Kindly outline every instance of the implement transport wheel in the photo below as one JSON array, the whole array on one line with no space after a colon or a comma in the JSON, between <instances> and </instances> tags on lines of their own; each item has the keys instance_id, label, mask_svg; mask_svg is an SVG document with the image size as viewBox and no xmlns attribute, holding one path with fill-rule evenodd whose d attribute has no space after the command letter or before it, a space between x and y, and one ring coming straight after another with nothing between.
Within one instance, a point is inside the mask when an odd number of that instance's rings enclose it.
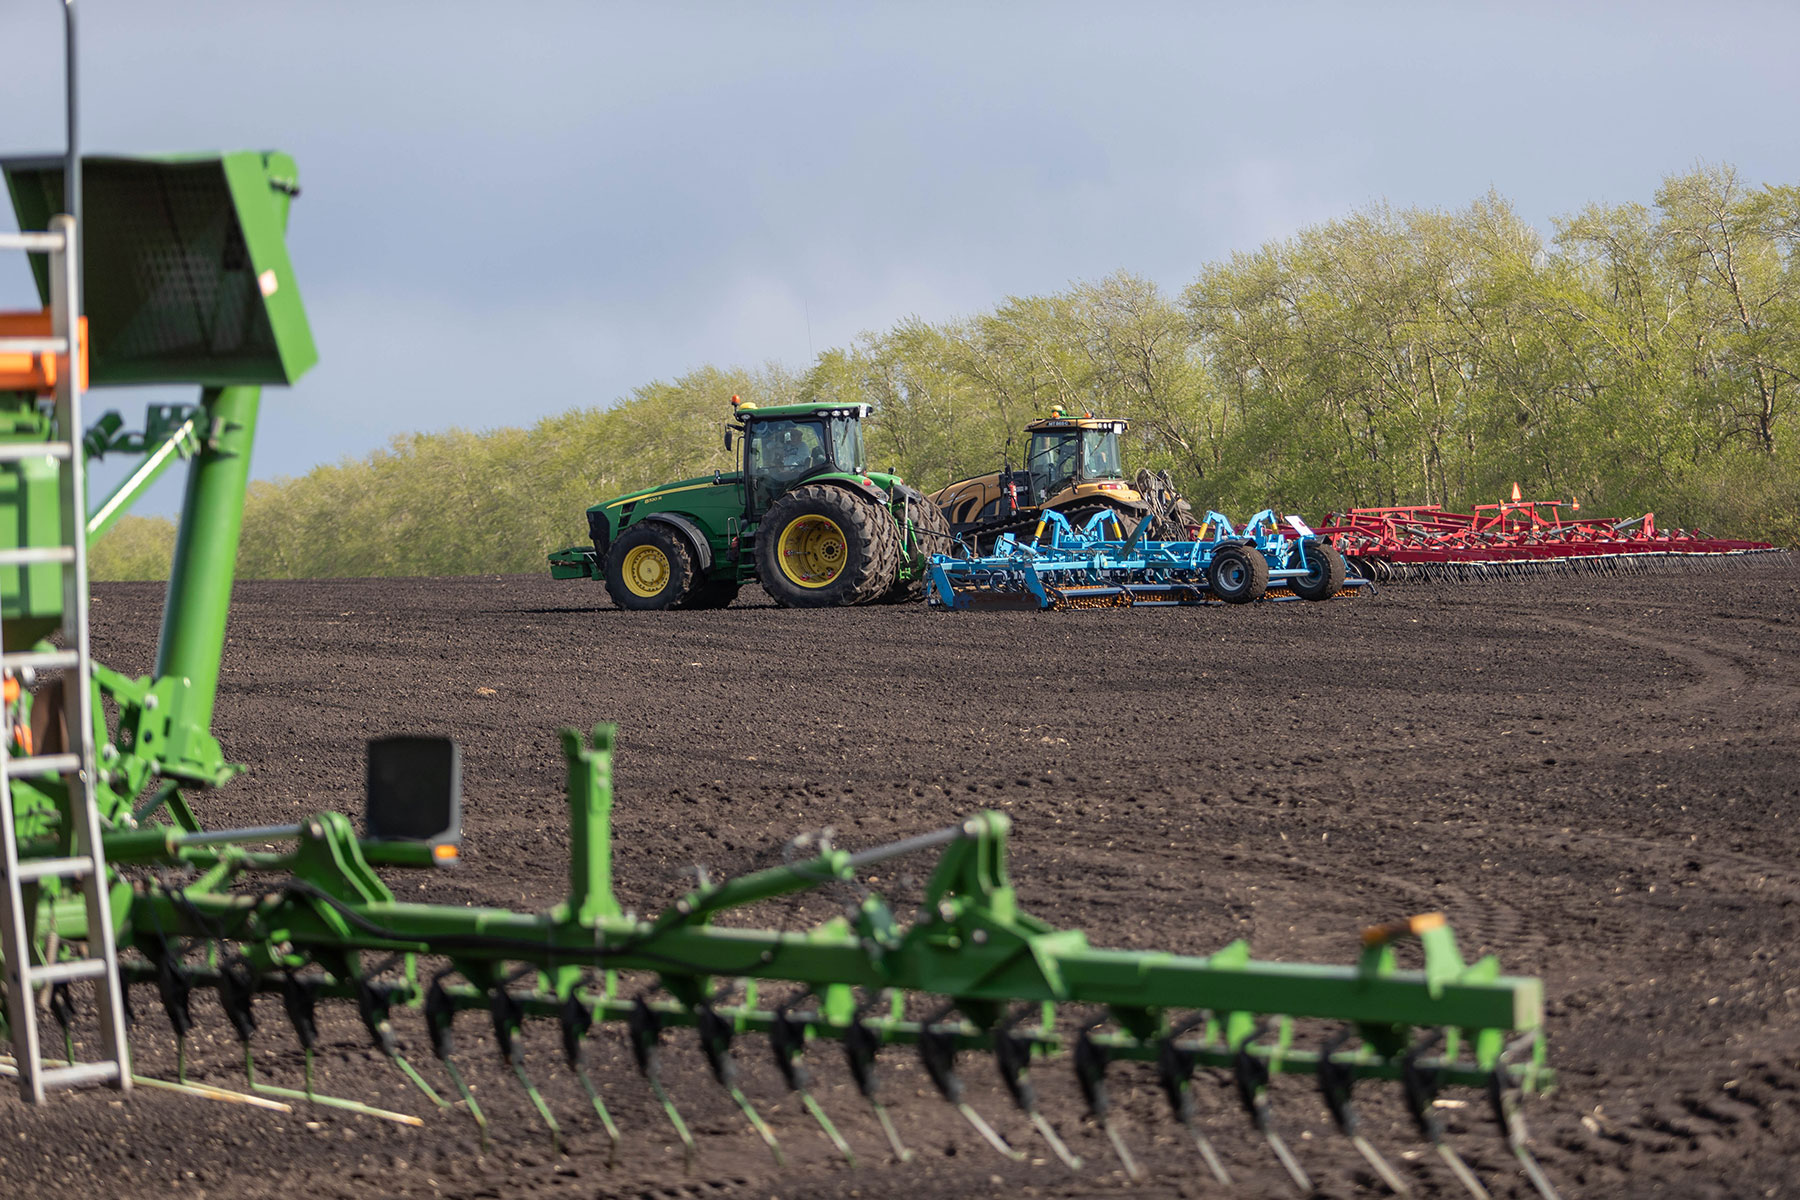
<instances>
[{"instance_id":1,"label":"implement transport wheel","mask_svg":"<svg viewBox=\"0 0 1800 1200\"><path fill-rule=\"evenodd\" d=\"M778 604L789 607L833 607L863 604L879 598L893 586L899 563L899 536L888 510L843 488L815 483L795 488L773 503L756 534L756 559L761 585Z\"/></svg>"},{"instance_id":2,"label":"implement transport wheel","mask_svg":"<svg viewBox=\"0 0 1800 1200\"><path fill-rule=\"evenodd\" d=\"M910 581L894 583L880 599L881 603L903 603L919 600L924 596L931 554L952 554L954 541L949 524L941 510L927 500L912 505L913 539L910 547L902 546L901 555L911 566L914 575Z\"/></svg>"},{"instance_id":3,"label":"implement transport wheel","mask_svg":"<svg viewBox=\"0 0 1800 1200\"><path fill-rule=\"evenodd\" d=\"M619 607L631 610L672 609L688 596L696 576L691 554L681 535L671 527L655 522L646 522L627 529L611 546L605 563L605 579L608 592Z\"/></svg>"},{"instance_id":4,"label":"implement transport wheel","mask_svg":"<svg viewBox=\"0 0 1800 1200\"><path fill-rule=\"evenodd\" d=\"M1329 600L1342 590L1346 578L1347 570L1343 556L1331 545L1319 542L1302 543L1301 551L1307 575L1287 580L1287 586L1297 595L1306 600L1313 601Z\"/></svg>"},{"instance_id":5,"label":"implement transport wheel","mask_svg":"<svg viewBox=\"0 0 1800 1200\"><path fill-rule=\"evenodd\" d=\"M1262 598L1268 587L1269 569L1266 561L1261 554L1253 549L1236 544L1223 546L1215 552L1208 567L1208 581L1211 593L1218 599L1227 603L1248 603Z\"/></svg>"}]
</instances>

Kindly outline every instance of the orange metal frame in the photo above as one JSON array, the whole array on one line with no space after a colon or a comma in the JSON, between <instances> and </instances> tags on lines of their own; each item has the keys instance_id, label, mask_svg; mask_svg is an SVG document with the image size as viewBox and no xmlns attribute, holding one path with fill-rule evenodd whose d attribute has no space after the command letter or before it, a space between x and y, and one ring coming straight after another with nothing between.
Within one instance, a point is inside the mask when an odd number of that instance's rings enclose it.
<instances>
[{"instance_id":1,"label":"orange metal frame","mask_svg":"<svg viewBox=\"0 0 1800 1200\"><path fill-rule=\"evenodd\" d=\"M47 394L54 391L58 378L58 356L52 354L0 352L0 391L24 391ZM51 315L48 308L37 312L0 312L0 338L48 338L52 336ZM88 358L87 319L82 316L77 337L77 374L80 387L85 390L88 383Z\"/></svg>"}]
</instances>

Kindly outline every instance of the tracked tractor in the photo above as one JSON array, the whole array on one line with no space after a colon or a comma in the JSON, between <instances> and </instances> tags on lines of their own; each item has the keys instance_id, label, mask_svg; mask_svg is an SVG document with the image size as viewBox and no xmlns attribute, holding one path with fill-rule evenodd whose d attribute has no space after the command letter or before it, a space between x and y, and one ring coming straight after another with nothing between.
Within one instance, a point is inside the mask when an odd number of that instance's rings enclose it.
<instances>
[{"instance_id":1,"label":"tracked tractor","mask_svg":"<svg viewBox=\"0 0 1800 1200\"><path fill-rule=\"evenodd\" d=\"M953 483L931 495L957 539L980 555L989 553L1002 534L1029 535L1045 512L1057 512L1075 528L1084 528L1097 513L1116 513L1127 536L1146 520L1152 523L1146 534L1156 540L1176 540L1189 535L1196 526L1189 504L1177 494L1167 472L1139 471L1134 481L1126 481L1118 441L1128 422L1085 414L1071 417L1058 407L1048 417L1028 424L1029 443L1023 470L1013 470L1009 462L998 472Z\"/></svg>"},{"instance_id":2,"label":"tracked tractor","mask_svg":"<svg viewBox=\"0 0 1800 1200\"><path fill-rule=\"evenodd\" d=\"M739 452L740 469L668 483L603 502L587 510L592 546L575 546L549 555L554 578L602 578L616 604L632 610L726 607L747 582L759 582L776 603L789 607L835 607L922 597L929 555L947 551L952 539L938 507L896 476L867 470L861 431L868 405L804 403L759 408L734 396L732 421L725 431L725 448Z\"/></svg>"}]
</instances>

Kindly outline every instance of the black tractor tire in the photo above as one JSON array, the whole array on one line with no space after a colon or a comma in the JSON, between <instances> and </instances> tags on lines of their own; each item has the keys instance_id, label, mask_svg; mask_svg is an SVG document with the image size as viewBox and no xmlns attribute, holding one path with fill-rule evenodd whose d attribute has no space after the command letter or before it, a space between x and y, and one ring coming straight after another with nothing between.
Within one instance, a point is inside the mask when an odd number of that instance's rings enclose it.
<instances>
[{"instance_id":1,"label":"black tractor tire","mask_svg":"<svg viewBox=\"0 0 1800 1200\"><path fill-rule=\"evenodd\" d=\"M1343 589L1347 573L1346 563L1342 555L1335 547L1323 542L1306 542L1301 545L1302 561L1309 573L1301 577L1289 579L1286 584L1294 594L1308 601L1330 600Z\"/></svg>"},{"instance_id":2,"label":"black tractor tire","mask_svg":"<svg viewBox=\"0 0 1800 1200\"><path fill-rule=\"evenodd\" d=\"M1267 562L1261 554L1253 548L1232 544L1221 547L1214 553L1207 570L1209 589L1214 597L1227 603L1239 604L1252 602L1262 598L1268 587L1269 570Z\"/></svg>"},{"instance_id":3,"label":"black tractor tire","mask_svg":"<svg viewBox=\"0 0 1800 1200\"><path fill-rule=\"evenodd\" d=\"M666 524L647 521L628 528L613 542L606 557L604 573L608 593L619 608L637 611L671 609L681 604L691 593L697 578L692 552L682 534Z\"/></svg>"},{"instance_id":4,"label":"black tractor tire","mask_svg":"<svg viewBox=\"0 0 1800 1200\"><path fill-rule=\"evenodd\" d=\"M717 610L729 607L739 594L740 587L737 582L722 582L703 580L692 589L683 607L692 610Z\"/></svg>"},{"instance_id":5,"label":"black tractor tire","mask_svg":"<svg viewBox=\"0 0 1800 1200\"><path fill-rule=\"evenodd\" d=\"M906 582L896 581L880 599L881 603L905 603L922 599L926 590L926 579L932 554L953 554L955 541L948 521L938 507L928 501L912 504L913 539L911 547L902 546L902 558L910 562L914 578Z\"/></svg>"},{"instance_id":6,"label":"black tractor tire","mask_svg":"<svg viewBox=\"0 0 1800 1200\"><path fill-rule=\"evenodd\" d=\"M865 604L880 598L894 585L900 558L899 535L888 509L846 489L823 483L796 487L775 501L757 529L755 551L759 580L770 597L783 607L820 608Z\"/></svg>"}]
</instances>

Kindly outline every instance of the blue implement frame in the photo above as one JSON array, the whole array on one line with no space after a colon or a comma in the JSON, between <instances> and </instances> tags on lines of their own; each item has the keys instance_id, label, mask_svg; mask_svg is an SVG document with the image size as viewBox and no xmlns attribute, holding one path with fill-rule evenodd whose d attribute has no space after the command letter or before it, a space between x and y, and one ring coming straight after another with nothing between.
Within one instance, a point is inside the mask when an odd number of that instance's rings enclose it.
<instances>
[{"instance_id":1,"label":"blue implement frame","mask_svg":"<svg viewBox=\"0 0 1800 1200\"><path fill-rule=\"evenodd\" d=\"M1318 567L1307 565L1307 548L1323 547L1313 554L1336 553L1296 517L1283 522L1271 508L1254 514L1240 529L1223 513L1208 511L1198 539L1187 541L1146 540L1147 522L1127 539L1119 515L1110 511L1093 514L1079 530L1056 511L1045 512L1029 542L1006 533L988 555L933 554L927 580L927 603L944 609L1102 607L1150 605L1193 605L1222 602L1213 593L1212 569L1216 558L1229 546L1259 555L1267 566L1267 585L1284 589L1317 577ZM1344 591L1367 584L1361 577L1345 577ZM1300 598L1290 590L1272 601Z\"/></svg>"}]
</instances>

